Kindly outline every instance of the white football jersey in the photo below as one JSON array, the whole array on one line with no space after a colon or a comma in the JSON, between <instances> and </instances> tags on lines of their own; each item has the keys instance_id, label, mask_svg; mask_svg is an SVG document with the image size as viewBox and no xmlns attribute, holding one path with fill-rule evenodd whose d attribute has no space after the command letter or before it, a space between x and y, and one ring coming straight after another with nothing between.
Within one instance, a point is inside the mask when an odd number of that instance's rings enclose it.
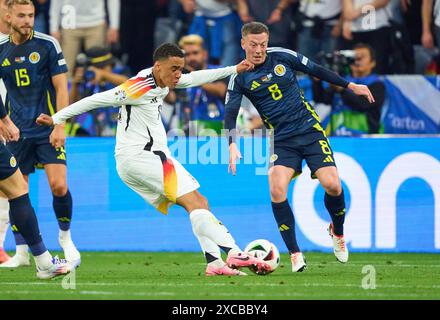
<instances>
[{"instance_id":1,"label":"white football jersey","mask_svg":"<svg viewBox=\"0 0 440 320\"><path fill-rule=\"evenodd\" d=\"M115 155L137 154L140 150L155 151L160 150L168 156L170 155L167 145L167 138L160 114L164 99L170 91L168 87L161 88L155 83L151 68L143 70L123 84L113 89L87 97L63 109L52 116L55 124L59 124L76 115L98 108L109 106L121 106L117 130ZM184 88L198 86L224 78L236 73L236 66L223 68L197 71L182 75L176 88Z\"/></svg>"}]
</instances>

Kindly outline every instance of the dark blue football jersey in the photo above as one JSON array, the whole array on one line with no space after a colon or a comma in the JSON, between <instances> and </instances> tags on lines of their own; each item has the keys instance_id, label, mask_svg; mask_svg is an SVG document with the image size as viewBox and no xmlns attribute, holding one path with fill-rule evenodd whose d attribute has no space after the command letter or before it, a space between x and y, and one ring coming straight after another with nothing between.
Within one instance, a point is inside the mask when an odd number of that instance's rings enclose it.
<instances>
[{"instance_id":1,"label":"dark blue football jersey","mask_svg":"<svg viewBox=\"0 0 440 320\"><path fill-rule=\"evenodd\" d=\"M56 94L51 78L58 74L67 72L67 67L58 41L52 37L38 32L33 32L29 40L19 45L15 45L9 36L0 38L0 76L3 80L7 91L7 96L5 106L6 110L14 123L20 129L22 137L30 138L33 137L44 137L50 134L52 128L36 125L35 120L41 113L52 114L56 113Z\"/></svg>"},{"instance_id":2,"label":"dark blue football jersey","mask_svg":"<svg viewBox=\"0 0 440 320\"><path fill-rule=\"evenodd\" d=\"M313 126L321 128L318 116L309 103L305 100L296 78L296 70L320 77L326 78L337 84L346 87L349 83L343 79L311 61L306 57L296 52L282 48L268 48L266 61L252 71L232 76L228 86L228 93L226 99L226 107L225 125L226 129L230 129L226 124L227 118L231 114L236 115L233 122L235 127L235 119L242 102L243 95L252 103L259 113L267 128L274 130L274 137L275 141L284 139L305 132Z\"/></svg>"}]
</instances>

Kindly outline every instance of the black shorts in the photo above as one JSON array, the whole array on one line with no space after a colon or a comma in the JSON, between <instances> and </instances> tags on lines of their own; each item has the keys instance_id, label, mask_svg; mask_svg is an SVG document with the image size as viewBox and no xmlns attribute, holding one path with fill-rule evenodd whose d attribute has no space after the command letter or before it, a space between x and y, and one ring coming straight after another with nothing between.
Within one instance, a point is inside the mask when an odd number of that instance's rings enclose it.
<instances>
[{"instance_id":1,"label":"black shorts","mask_svg":"<svg viewBox=\"0 0 440 320\"><path fill-rule=\"evenodd\" d=\"M14 174L17 170L18 169L17 162L15 158L12 154L6 147L3 143L0 142L0 180L3 180L8 178Z\"/></svg>"},{"instance_id":2,"label":"black shorts","mask_svg":"<svg viewBox=\"0 0 440 320\"><path fill-rule=\"evenodd\" d=\"M295 170L295 177L302 173L302 160L305 159L307 164L311 171L312 178L316 178L315 173L319 168L330 166L336 166L332 149L328 140L324 132L313 127L309 130L302 134L296 135L281 141L274 142L274 149L270 159L271 166L276 165L286 166Z\"/></svg>"},{"instance_id":3,"label":"black shorts","mask_svg":"<svg viewBox=\"0 0 440 320\"><path fill-rule=\"evenodd\" d=\"M66 165L66 155L64 147L60 148L56 148L51 145L49 141L49 137L44 137L40 138L27 138L21 139L17 142L12 142L7 145L9 149L15 156L18 162L20 169L25 176L35 172L35 167L47 164L62 164Z\"/></svg>"}]
</instances>

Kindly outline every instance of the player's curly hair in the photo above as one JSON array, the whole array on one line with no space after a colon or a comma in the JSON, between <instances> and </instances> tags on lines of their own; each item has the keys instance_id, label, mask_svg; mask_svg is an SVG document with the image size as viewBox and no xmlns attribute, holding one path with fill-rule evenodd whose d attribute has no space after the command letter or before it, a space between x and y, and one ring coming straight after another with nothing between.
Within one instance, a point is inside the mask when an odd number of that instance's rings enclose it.
<instances>
[{"instance_id":1,"label":"player's curly hair","mask_svg":"<svg viewBox=\"0 0 440 320\"><path fill-rule=\"evenodd\" d=\"M10 9L15 5L34 5L33 1L31 0L8 0L7 3L8 8Z\"/></svg>"},{"instance_id":2,"label":"player's curly hair","mask_svg":"<svg viewBox=\"0 0 440 320\"><path fill-rule=\"evenodd\" d=\"M177 57L184 58L184 52L175 44L169 43L165 43L161 45L154 51L153 58L154 62L167 59L171 57Z\"/></svg>"}]
</instances>

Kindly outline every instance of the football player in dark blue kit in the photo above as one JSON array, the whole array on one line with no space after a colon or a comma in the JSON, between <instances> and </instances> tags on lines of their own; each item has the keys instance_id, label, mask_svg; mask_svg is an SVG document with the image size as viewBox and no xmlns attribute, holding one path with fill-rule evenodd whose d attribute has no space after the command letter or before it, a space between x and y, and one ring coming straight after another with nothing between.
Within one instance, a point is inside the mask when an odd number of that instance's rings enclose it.
<instances>
[{"instance_id":1,"label":"football player in dark blue kit","mask_svg":"<svg viewBox=\"0 0 440 320\"><path fill-rule=\"evenodd\" d=\"M3 143L0 143L0 191L9 199L10 215L10 220L13 230L19 230L29 247L35 260L37 271L37 277L41 279L49 279L66 274L73 270L76 266L58 258L53 258L46 248L40 233L38 224L34 210L30 202L28 191L28 186L18 166L15 158ZM7 115L2 101L0 100L0 136L7 141L16 141L19 137L19 132Z\"/></svg>"},{"instance_id":2,"label":"football player in dark blue kit","mask_svg":"<svg viewBox=\"0 0 440 320\"><path fill-rule=\"evenodd\" d=\"M313 178L317 178L325 190L325 205L330 214L332 222L327 229L333 241L334 253L338 261L344 263L348 261L348 252L344 238L343 229L345 214L345 203L343 191L334 160L333 152L317 115L302 95L296 77L296 72L300 71L353 91L355 94L364 96L371 102L375 100L366 86L348 82L334 73L311 61L306 57L293 51L282 48L267 48L269 37L269 30L263 23L253 22L244 25L242 29L242 47L246 53L246 59L256 66L252 72L231 76L226 99L225 128L231 132L235 129L237 116L244 95L254 105L268 128L273 130L273 151L269 173L269 181L272 209L282 237L291 255L292 272L300 272L306 269L306 262L296 241L294 216L287 199L287 190L292 179L302 172L302 160L305 159ZM229 167L235 176L236 170L236 158L242 158L234 139L235 135L231 133L229 138L230 162Z\"/></svg>"},{"instance_id":3,"label":"football player in dark blue kit","mask_svg":"<svg viewBox=\"0 0 440 320\"><path fill-rule=\"evenodd\" d=\"M0 76L4 81L7 91L7 97L5 106L11 119L20 131L20 141L8 143L8 148L17 159L21 171L27 182L29 174L35 172L35 166L40 164L44 167L53 196L53 206L59 225L59 242L64 251L65 257L70 262L80 262L80 254L72 242L70 232L70 225L72 214L72 198L67 186L66 176L67 172L66 168L65 139L64 126L60 125L50 128L38 126L35 122L40 113L48 113L52 114L68 105L67 67L59 44L53 37L33 31L35 8L31 0L9 0L7 18L11 28L11 35L0 38ZM13 229L17 247L17 255L0 266L4 267L15 267L28 264L29 257L25 240L17 231ZM19 247L25 248L19 251Z\"/></svg>"}]
</instances>

